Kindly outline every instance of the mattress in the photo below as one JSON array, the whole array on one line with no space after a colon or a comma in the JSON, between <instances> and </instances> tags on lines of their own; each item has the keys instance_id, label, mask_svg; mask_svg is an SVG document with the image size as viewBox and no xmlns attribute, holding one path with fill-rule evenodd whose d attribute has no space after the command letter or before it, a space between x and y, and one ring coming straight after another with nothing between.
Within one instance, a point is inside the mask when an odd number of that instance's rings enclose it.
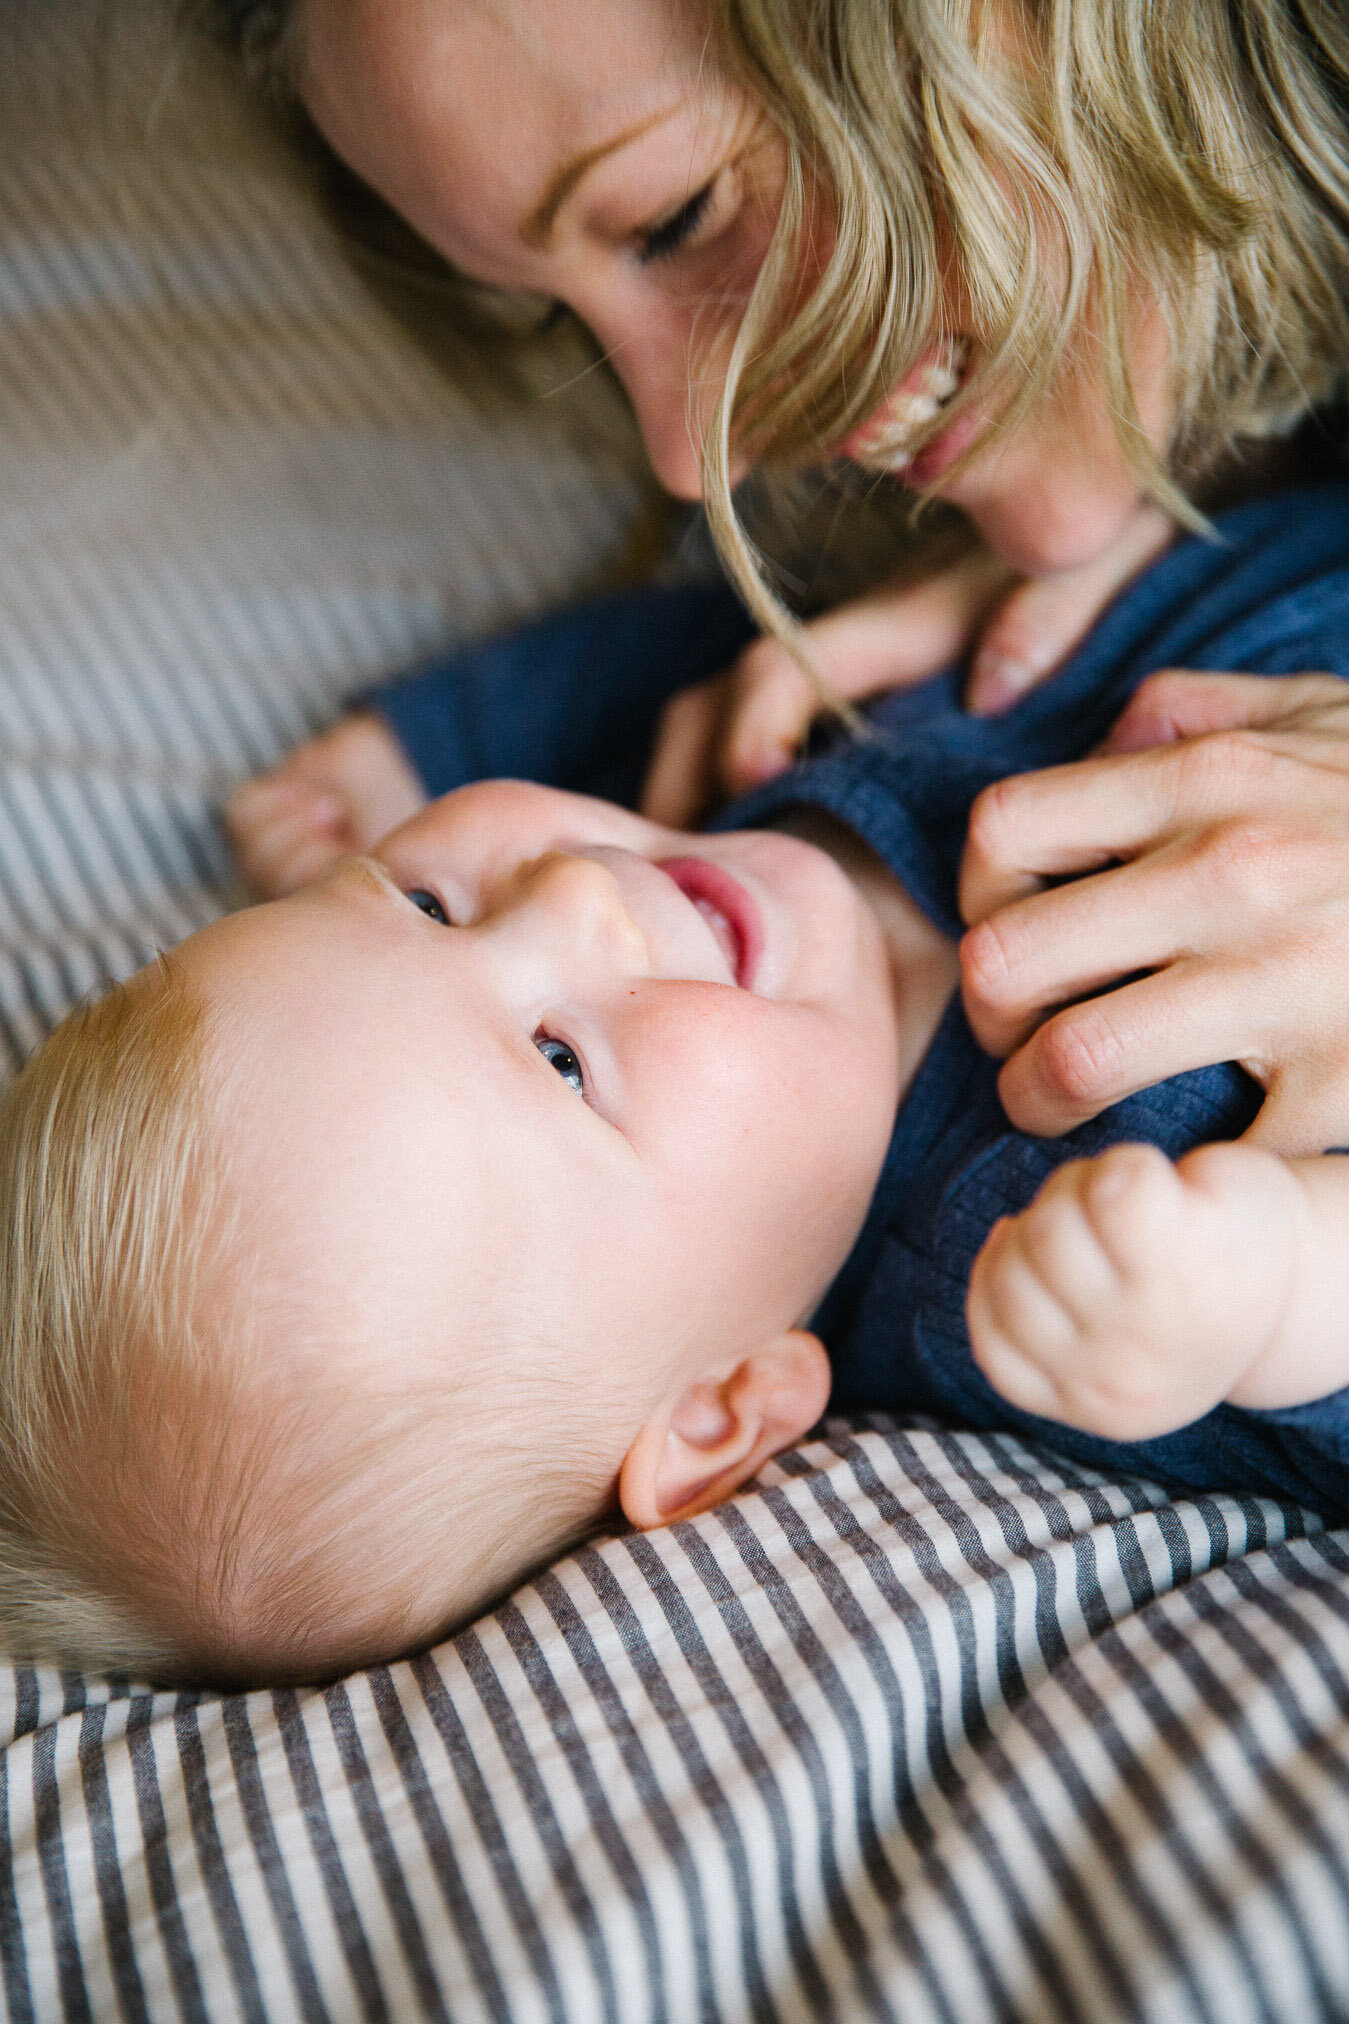
<instances>
[{"instance_id":1,"label":"mattress","mask_svg":"<svg viewBox=\"0 0 1349 2024\"><path fill-rule=\"evenodd\" d=\"M772 2020L1203 2020L1209 2024L1349 2018L1349 1535L1264 1500L1176 1499L1141 1480L1096 1478L1045 1449L887 1418L829 1422L723 1509L669 1530L595 1540L436 1651L311 1693L158 1694L137 1683L0 1667L0 1986L13 2019ZM367 680L630 572L651 543L654 506L600 381L556 374L548 398L506 402L451 372L418 320L352 270L307 157L156 0L10 0L0 15L0 1035L11 1070L74 999L238 901L217 821L226 788L322 724Z\"/></svg>"}]
</instances>

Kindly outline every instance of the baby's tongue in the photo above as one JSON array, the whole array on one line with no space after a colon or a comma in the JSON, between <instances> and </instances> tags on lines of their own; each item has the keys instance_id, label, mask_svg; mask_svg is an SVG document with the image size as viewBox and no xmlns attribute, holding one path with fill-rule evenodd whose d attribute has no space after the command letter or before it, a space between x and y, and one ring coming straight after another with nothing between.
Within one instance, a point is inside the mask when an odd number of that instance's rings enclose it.
<instances>
[{"instance_id":1,"label":"baby's tongue","mask_svg":"<svg viewBox=\"0 0 1349 2024\"><path fill-rule=\"evenodd\" d=\"M694 902L696 909L710 926L734 976L737 971L740 953L737 938L723 913L706 899L700 896Z\"/></svg>"}]
</instances>

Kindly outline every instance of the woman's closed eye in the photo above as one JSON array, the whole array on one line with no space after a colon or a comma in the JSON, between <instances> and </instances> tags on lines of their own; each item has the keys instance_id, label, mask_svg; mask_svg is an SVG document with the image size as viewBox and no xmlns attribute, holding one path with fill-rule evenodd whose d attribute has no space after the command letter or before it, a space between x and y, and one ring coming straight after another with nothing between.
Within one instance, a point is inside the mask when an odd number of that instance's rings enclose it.
<instances>
[{"instance_id":1,"label":"woman's closed eye","mask_svg":"<svg viewBox=\"0 0 1349 2024\"><path fill-rule=\"evenodd\" d=\"M642 235L638 247L638 260L645 265L670 257L696 236L710 209L716 178L693 195L671 216Z\"/></svg>"},{"instance_id":2,"label":"woman's closed eye","mask_svg":"<svg viewBox=\"0 0 1349 2024\"><path fill-rule=\"evenodd\" d=\"M577 1054L566 1044L541 1031L534 1036L534 1043L538 1050L568 1085L579 1095L585 1096L585 1082L583 1070Z\"/></svg>"}]
</instances>

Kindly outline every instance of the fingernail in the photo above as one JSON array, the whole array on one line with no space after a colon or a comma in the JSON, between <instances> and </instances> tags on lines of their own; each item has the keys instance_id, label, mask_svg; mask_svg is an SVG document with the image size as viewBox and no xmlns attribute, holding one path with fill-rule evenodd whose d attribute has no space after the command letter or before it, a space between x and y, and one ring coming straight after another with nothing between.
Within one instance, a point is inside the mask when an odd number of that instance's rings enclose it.
<instances>
[{"instance_id":1,"label":"fingernail","mask_svg":"<svg viewBox=\"0 0 1349 2024\"><path fill-rule=\"evenodd\" d=\"M999 714L1010 708L1022 698L1034 683L1034 671L1024 663L1003 655L990 654L979 656L974 665L971 687L971 709L982 714Z\"/></svg>"}]
</instances>

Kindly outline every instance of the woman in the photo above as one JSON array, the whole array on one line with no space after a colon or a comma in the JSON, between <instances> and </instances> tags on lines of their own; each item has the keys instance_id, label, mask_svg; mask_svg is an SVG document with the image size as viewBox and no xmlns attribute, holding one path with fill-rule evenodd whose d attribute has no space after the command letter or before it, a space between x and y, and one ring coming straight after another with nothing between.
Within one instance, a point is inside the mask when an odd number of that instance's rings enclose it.
<instances>
[{"instance_id":1,"label":"woman","mask_svg":"<svg viewBox=\"0 0 1349 2024\"><path fill-rule=\"evenodd\" d=\"M562 300L589 325L627 386L658 475L679 496L704 497L726 561L768 633L724 682L674 706L648 800L668 820L690 810L713 758L734 787L782 765L816 704L802 659L851 697L926 674L983 632L973 659L972 706L1001 707L1052 668L1116 588L1187 523L1234 447L1276 435L1340 391L1349 345L1349 35L1331 0L1177 0L973 6L962 0L419 0L226 0L237 29L286 76L335 150L467 275ZM1003 1096L1021 1126L1055 1131L1161 1074L1214 1058L1241 1058L1271 1093L1257 1130L1290 1151L1349 1136L1349 792L1338 689L1154 683L1116 736L1123 747L1208 733L1202 743L1118 755L1002 788L975 822L967 878L966 991L981 1038L1010 1055ZM880 591L808 628L804 654L734 520L729 489L749 463L802 464L841 456L961 505L984 540L979 551L915 589ZM359 722L309 750L237 811L246 855L261 874L324 821L354 842L402 811L397 763ZM1123 859L1099 878L1042 891L1046 878ZM1069 1004L1124 973L1154 973L1105 997ZM326 813L303 795L315 780L338 791Z\"/></svg>"}]
</instances>

